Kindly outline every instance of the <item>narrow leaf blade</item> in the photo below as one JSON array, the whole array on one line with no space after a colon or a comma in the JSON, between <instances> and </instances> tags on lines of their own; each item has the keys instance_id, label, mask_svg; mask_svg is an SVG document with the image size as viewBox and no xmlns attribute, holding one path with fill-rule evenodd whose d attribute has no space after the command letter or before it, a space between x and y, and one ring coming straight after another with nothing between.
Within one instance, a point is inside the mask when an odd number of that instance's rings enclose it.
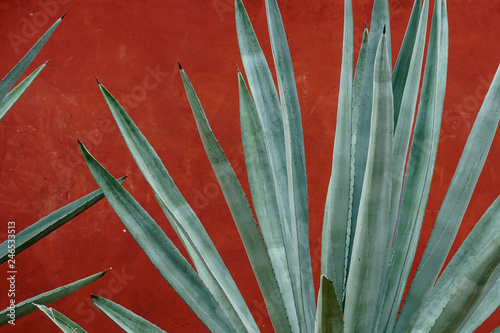
<instances>
[{"instance_id":1,"label":"narrow leaf blade","mask_svg":"<svg viewBox=\"0 0 500 333\"><path fill-rule=\"evenodd\" d=\"M165 333L165 331L131 311L120 305L105 298L92 295L91 298L93 304L126 332L131 333L142 332L161 333Z\"/></svg>"},{"instance_id":2,"label":"narrow leaf blade","mask_svg":"<svg viewBox=\"0 0 500 333\"><path fill-rule=\"evenodd\" d=\"M163 231L149 215L137 202L90 154L81 143L80 148L88 167L97 183L105 195L117 215L141 248L165 279L207 327L214 332L227 332L233 329L221 307L190 265Z\"/></svg>"},{"instance_id":3,"label":"narrow leaf blade","mask_svg":"<svg viewBox=\"0 0 500 333\"><path fill-rule=\"evenodd\" d=\"M48 305L69 295L81 289L100 278L104 276L106 272L100 272L69 284L63 286L38 295L21 302L15 305L15 318L16 320L37 310L37 307L33 303L41 305ZM11 309L8 308L0 313L0 326L8 323L8 321L12 319L9 315Z\"/></svg>"},{"instance_id":4,"label":"narrow leaf blade","mask_svg":"<svg viewBox=\"0 0 500 333\"><path fill-rule=\"evenodd\" d=\"M62 332L67 333L86 333L86 331L77 324L71 320L61 313L54 309L43 305L33 304L36 306L55 324L60 328Z\"/></svg>"}]
</instances>

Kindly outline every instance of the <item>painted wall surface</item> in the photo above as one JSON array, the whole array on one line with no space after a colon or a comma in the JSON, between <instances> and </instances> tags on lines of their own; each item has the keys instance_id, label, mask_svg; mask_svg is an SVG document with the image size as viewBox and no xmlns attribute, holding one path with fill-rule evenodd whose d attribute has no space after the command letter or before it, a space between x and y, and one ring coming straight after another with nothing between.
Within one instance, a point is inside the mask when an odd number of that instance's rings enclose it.
<instances>
[{"instance_id":1,"label":"painted wall surface","mask_svg":"<svg viewBox=\"0 0 500 333\"><path fill-rule=\"evenodd\" d=\"M242 68L235 31L233 0L187 1L159 0L129 1L91 0L38 0L16 1L1 0L0 5L0 75L5 75L48 27L66 11L64 20L30 68L32 70L50 58L49 65L0 124L0 241L6 239L8 221L15 221L18 232L56 209L97 188L78 150L77 139L83 141L98 160L115 176L130 175L124 185L177 244L181 246L140 172L129 154L95 81L94 75L117 97L155 148L182 192L208 230L263 332L271 332L272 328L243 247L201 144L179 75L177 61L181 62L197 91L215 133L248 193L239 129L236 65ZM169 332L206 332L202 324L161 277L120 222L107 202L103 200L17 257L16 297L19 301L102 270L111 269L105 278L53 305L57 309L79 323L90 332L119 332L118 328L90 304L90 293L110 298L132 310ZM281 0L280 5L290 45L302 111L309 185L311 250L315 280L319 282L320 238L322 216L330 172L341 57L343 10L343 1L313 1ZM422 235L423 240L427 239L467 137L500 59L500 1L494 0L449 0L450 48L447 93L437 163ZM500 141L497 135L452 251L456 250L478 219L499 193ZM394 60L401 43L413 1L393 0L390 4ZM1 327L0 332L55 332L56 328L41 312L16 320L15 327ZM263 0L245 2L267 57L271 60ZM354 1L355 46L359 47L365 22L371 19L371 0ZM0 267L0 305L8 306L6 267ZM488 332L500 324L500 314L498 310L478 332Z\"/></svg>"}]
</instances>

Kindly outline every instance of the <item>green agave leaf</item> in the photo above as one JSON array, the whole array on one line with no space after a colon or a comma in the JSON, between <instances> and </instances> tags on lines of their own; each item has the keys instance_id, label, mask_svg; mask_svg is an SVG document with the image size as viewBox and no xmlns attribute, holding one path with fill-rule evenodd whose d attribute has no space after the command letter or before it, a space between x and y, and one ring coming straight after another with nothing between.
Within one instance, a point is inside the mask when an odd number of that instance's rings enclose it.
<instances>
[{"instance_id":1,"label":"green agave leaf","mask_svg":"<svg viewBox=\"0 0 500 333\"><path fill-rule=\"evenodd\" d=\"M388 278L386 284L384 306L378 327L380 332L392 331L399 312L406 285L417 247L434 168L438 144L445 90L448 50L448 32L446 16L446 9L441 1L436 1L434 11L420 101L416 121L397 218L397 225L394 239Z\"/></svg>"},{"instance_id":2,"label":"green agave leaf","mask_svg":"<svg viewBox=\"0 0 500 333\"><path fill-rule=\"evenodd\" d=\"M39 67L28 76L20 83L10 91L0 103L0 121L10 109L18 100L24 93L38 75L42 70L46 66L47 62Z\"/></svg>"},{"instance_id":3,"label":"green agave leaf","mask_svg":"<svg viewBox=\"0 0 500 333\"><path fill-rule=\"evenodd\" d=\"M493 312L499 308L500 304L500 279L497 279L493 286L489 289L488 293L485 295L480 303L472 312L467 321L463 323L463 327L461 328L461 332L468 332L472 333L487 319L491 316ZM497 329L492 331L492 333L499 331L498 327Z\"/></svg>"},{"instance_id":4,"label":"green agave leaf","mask_svg":"<svg viewBox=\"0 0 500 333\"><path fill-rule=\"evenodd\" d=\"M329 280L323 274L321 277L320 288L318 296L318 304L316 316L315 330L313 331L316 333L343 332L344 330L343 314L334 287L333 281Z\"/></svg>"},{"instance_id":5,"label":"green agave leaf","mask_svg":"<svg viewBox=\"0 0 500 333\"><path fill-rule=\"evenodd\" d=\"M389 11L388 0L374 0L370 30L370 35L366 52L366 56L363 69L362 82L359 101L352 104L356 107L353 113L357 119L357 125L355 147L355 170L353 194L352 207L352 230L356 229L357 218L365 172L370 135L370 129L372 108L373 96L373 83L374 65L377 48L384 28L385 26L388 46L389 61L392 65L391 58Z\"/></svg>"},{"instance_id":6,"label":"green agave leaf","mask_svg":"<svg viewBox=\"0 0 500 333\"><path fill-rule=\"evenodd\" d=\"M389 230L391 209L390 204L392 164L393 116L393 107L391 77L391 68L388 55L386 35L382 34L378 48L374 69L373 110L370 143L358 218L357 229L354 239L350 273L347 283L344 316L346 332L373 332L376 324L379 299L384 283L384 279L389 259L392 232Z\"/></svg>"},{"instance_id":7,"label":"green agave leaf","mask_svg":"<svg viewBox=\"0 0 500 333\"><path fill-rule=\"evenodd\" d=\"M353 135L352 131L353 73L353 29L352 4L350 0L345 0L344 5L344 29L342 63L341 71L334 146L333 153L332 169L325 206L323 222L321 264L321 273L334 282L336 294L343 309L343 299L345 287L350 241L350 223L352 203L350 194L353 184L353 179L351 173L354 162L351 149ZM364 60L360 54L360 62Z\"/></svg>"},{"instance_id":8,"label":"green agave leaf","mask_svg":"<svg viewBox=\"0 0 500 333\"><path fill-rule=\"evenodd\" d=\"M500 110L498 106L500 102L500 67L496 73L468 138L461 157L438 215L431 235L409 291L399 318L404 318L405 327L411 322L413 317L421 307L435 282L451 247L482 169L497 128L500 117ZM400 331L397 326L395 331Z\"/></svg>"},{"instance_id":9,"label":"green agave leaf","mask_svg":"<svg viewBox=\"0 0 500 333\"><path fill-rule=\"evenodd\" d=\"M55 30L59 25L64 17L64 15L56 21L45 33L16 65L4 78L0 83L0 101L3 101L9 91L31 63L42 48Z\"/></svg>"},{"instance_id":10,"label":"green agave leaf","mask_svg":"<svg viewBox=\"0 0 500 333\"><path fill-rule=\"evenodd\" d=\"M265 0L270 38L277 77L283 115L283 124L285 139L286 157L291 224L292 246L295 252L290 270L295 271L296 285L297 291L297 306L302 329L309 332L313 330L314 324L313 319L316 311L314 286L309 245L309 224L307 182L303 132L300 109L291 57L281 16L276 0Z\"/></svg>"},{"instance_id":11,"label":"green agave leaf","mask_svg":"<svg viewBox=\"0 0 500 333\"><path fill-rule=\"evenodd\" d=\"M90 154L80 142L80 148L91 173L108 200L117 215L144 252L165 279L207 327L212 332L226 332L234 330L224 312L213 296L194 270L163 231L142 207L135 200Z\"/></svg>"},{"instance_id":12,"label":"green agave leaf","mask_svg":"<svg viewBox=\"0 0 500 333\"><path fill-rule=\"evenodd\" d=\"M404 92L413 52L417 35L417 30L421 20L420 16L421 14L422 0L415 0L402 44L394 67L392 79L393 84L393 88L395 119L395 127L397 126L403 93Z\"/></svg>"},{"instance_id":13,"label":"green agave leaf","mask_svg":"<svg viewBox=\"0 0 500 333\"><path fill-rule=\"evenodd\" d=\"M240 114L241 129L245 160L253 203L259 223L279 287L280 295L283 299L288 319L292 332L300 332L292 287L288 270L288 266L281 226L275 221L279 221L279 215L276 195L270 170L270 162L267 148L263 141L256 139L262 136L263 129L258 119L257 111L241 74L239 74Z\"/></svg>"},{"instance_id":14,"label":"green agave leaf","mask_svg":"<svg viewBox=\"0 0 500 333\"><path fill-rule=\"evenodd\" d=\"M131 311L120 305L105 298L97 296L91 295L92 303L101 311L126 332L131 333L143 332L160 333L165 331Z\"/></svg>"},{"instance_id":15,"label":"green agave leaf","mask_svg":"<svg viewBox=\"0 0 500 333\"><path fill-rule=\"evenodd\" d=\"M205 284L213 283L211 290L222 288L225 294L223 299L216 299L224 302L222 307L228 314L229 318L234 325L241 325L243 320L244 327L257 327L235 283L206 231L189 205L176 186L157 154L140 131L114 97L100 84L99 86L127 145L136 163L153 190L168 208L178 223L182 225L188 236L203 255L203 259L211 272L211 275L201 275ZM213 281L212 277L218 280Z\"/></svg>"},{"instance_id":16,"label":"green agave leaf","mask_svg":"<svg viewBox=\"0 0 500 333\"><path fill-rule=\"evenodd\" d=\"M188 77L182 68L181 73L187 96L191 106L205 150L210 161L236 225L263 295L274 327L276 331L286 331L290 329L283 302L281 297L271 298L272 292L279 289L265 245L244 192L220 145L213 134L200 102Z\"/></svg>"},{"instance_id":17,"label":"green agave leaf","mask_svg":"<svg viewBox=\"0 0 500 333\"><path fill-rule=\"evenodd\" d=\"M53 212L16 234L15 239L15 253L18 254L52 232L84 211L102 199L104 195L100 189L95 191L59 209ZM0 264L5 262L9 259L8 239L0 245ZM117 181L122 182L126 177L125 176Z\"/></svg>"},{"instance_id":18,"label":"green agave leaf","mask_svg":"<svg viewBox=\"0 0 500 333\"><path fill-rule=\"evenodd\" d=\"M500 196L488 209L470 233L439 278L436 284L432 289L425 304L416 320L414 329L422 331L459 332L461 327L466 323L491 290L500 280L500 237ZM495 300L490 299L489 308L483 306L482 310L491 314L500 304L500 297ZM476 322L477 326L473 328L469 327L470 332L474 331L481 322Z\"/></svg>"},{"instance_id":19,"label":"green agave leaf","mask_svg":"<svg viewBox=\"0 0 500 333\"><path fill-rule=\"evenodd\" d=\"M16 304L15 309L15 318L16 320L37 310L37 306L32 303L43 305L47 305L59 300L81 289L105 275L106 272L104 271L63 286L38 295ZM0 313L0 326L8 323L11 318L9 317L10 309L8 308Z\"/></svg>"},{"instance_id":20,"label":"green agave leaf","mask_svg":"<svg viewBox=\"0 0 500 333\"><path fill-rule=\"evenodd\" d=\"M367 51L369 38L368 30L365 26L362 42L359 53L354 77L352 93L351 131L351 135L350 160L351 160L350 169L349 206L351 208L348 215L348 219L346 241L346 246L349 251L346 258L344 279L343 284L344 292L342 296L342 307L343 307L345 296L345 286L349 273L350 261L352 257L352 243L356 228L356 221L352 215L352 211L354 196L354 186L356 182L355 175L355 166L356 144L358 127L359 111L360 111L359 107L361 99L361 94L364 70L366 62Z\"/></svg>"},{"instance_id":21,"label":"green agave leaf","mask_svg":"<svg viewBox=\"0 0 500 333\"><path fill-rule=\"evenodd\" d=\"M50 308L44 305L34 304L36 306L50 319L60 328L62 332L69 333L86 333L86 331L77 324L58 311L52 308Z\"/></svg>"},{"instance_id":22,"label":"green agave leaf","mask_svg":"<svg viewBox=\"0 0 500 333\"><path fill-rule=\"evenodd\" d=\"M409 147L410 139L412 132L419 89L425 45L427 28L429 3L429 0L425 0L417 29L417 34L413 51L408 67L407 79L405 85L400 107L399 119L395 129L393 144L393 168L392 191L392 225L391 229L394 230L396 224L397 210L400 200L403 180Z\"/></svg>"}]
</instances>

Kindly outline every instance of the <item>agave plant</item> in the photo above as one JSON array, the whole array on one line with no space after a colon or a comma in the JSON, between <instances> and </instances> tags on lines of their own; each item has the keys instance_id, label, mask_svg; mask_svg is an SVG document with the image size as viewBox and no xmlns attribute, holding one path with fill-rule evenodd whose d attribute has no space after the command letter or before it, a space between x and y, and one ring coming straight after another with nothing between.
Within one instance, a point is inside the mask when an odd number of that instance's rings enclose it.
<instances>
[{"instance_id":1,"label":"agave plant","mask_svg":"<svg viewBox=\"0 0 500 333\"><path fill-rule=\"evenodd\" d=\"M365 31L355 70L353 63L353 25L351 0L345 0L343 54L332 169L324 216L319 294L316 301L309 246L307 185L301 115L287 40L276 0L265 0L271 45L278 84L276 88L268 65L241 0L235 0L238 40L248 87L242 73L238 72L241 130L252 205L248 201L235 173L213 133L195 91L184 70L180 72L203 144L231 212L263 296L274 330L282 332L473 332L500 304L500 199L496 200L484 214L443 272L439 275L457 232L492 142L500 116L500 73L496 74L470 134L417 271L404 298L424 216L435 162L445 93L448 51L448 26L445 0L435 0L427 50L425 46L429 13L429 0L416 0L396 65L392 70L388 0L375 0L370 30ZM193 267L174 245L161 228L109 172L98 163L80 142L82 153L93 176L117 215L156 268L211 332L255 332L260 331L234 281L199 219L182 195L151 145L120 104L102 84L97 83L132 155L193 262ZM94 295L93 303L127 332L162 332L158 327L119 305ZM56 311L40 306L57 325L79 331L83 329Z\"/></svg>"}]
</instances>

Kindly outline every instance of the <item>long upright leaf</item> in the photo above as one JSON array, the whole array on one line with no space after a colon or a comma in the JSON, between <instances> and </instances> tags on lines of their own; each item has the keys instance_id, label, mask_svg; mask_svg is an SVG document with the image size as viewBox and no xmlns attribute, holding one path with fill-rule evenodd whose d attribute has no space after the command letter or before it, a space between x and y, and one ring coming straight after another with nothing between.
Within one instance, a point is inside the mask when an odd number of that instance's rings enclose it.
<instances>
[{"instance_id":1,"label":"long upright leaf","mask_svg":"<svg viewBox=\"0 0 500 333\"><path fill-rule=\"evenodd\" d=\"M63 286L38 295L16 304L15 309L15 318L16 320L33 312L39 309L33 303L41 305L48 305L65 297L81 289L100 278L104 276L106 272L100 272ZM0 326L9 323L7 322L13 318L9 317L10 309L8 308L0 313Z\"/></svg>"},{"instance_id":2,"label":"long upright leaf","mask_svg":"<svg viewBox=\"0 0 500 333\"><path fill-rule=\"evenodd\" d=\"M255 326L253 318L228 270L203 226L194 212L180 192L156 153L147 140L115 98L100 83L99 85L102 93L128 147L136 163L153 190L172 213L175 218L182 226L199 251L203 254L204 260L213 277L217 280L215 284L221 287L224 291L226 301L222 307L227 313L233 325L243 325L247 327ZM217 301L224 302L223 298Z\"/></svg>"},{"instance_id":3,"label":"long upright leaf","mask_svg":"<svg viewBox=\"0 0 500 333\"><path fill-rule=\"evenodd\" d=\"M276 331L286 331L290 329L282 297L271 298L274 291L279 289L265 245L247 199L234 171L214 135L211 129L200 102L184 70L180 70L187 96L191 106L204 147L220 185L236 225L263 296L269 312L271 320Z\"/></svg>"},{"instance_id":4,"label":"long upright leaf","mask_svg":"<svg viewBox=\"0 0 500 333\"><path fill-rule=\"evenodd\" d=\"M323 223L321 266L322 274L333 282L338 300L342 309L345 288L350 240L350 217L352 205L350 194L353 183L351 171L353 165L352 146L353 126L352 122L353 82L353 28L352 5L351 0L345 0L344 5L344 32L342 62L337 113L337 118L333 154L332 169L326 202Z\"/></svg>"},{"instance_id":5,"label":"long upright leaf","mask_svg":"<svg viewBox=\"0 0 500 333\"><path fill-rule=\"evenodd\" d=\"M344 293L342 296L342 304L344 303L345 293L345 287L349 274L350 261L352 258L352 244L356 229L356 221L353 217L352 210L354 198L354 188L356 181L355 176L356 172L355 165L356 145L358 126L358 122L360 110L359 106L361 101L361 95L364 71L366 61L369 36L367 27L365 27L362 42L359 53L354 77L352 93L351 134L350 161L351 159L350 172L349 203L350 211L348 215L348 222L346 240L346 245L349 251L346 256L344 280L343 282L344 288Z\"/></svg>"},{"instance_id":6,"label":"long upright leaf","mask_svg":"<svg viewBox=\"0 0 500 333\"><path fill-rule=\"evenodd\" d=\"M415 0L402 44L394 68L392 78L393 88L395 119L395 126L397 126L399 112L407 78L416 38L420 19L422 0Z\"/></svg>"},{"instance_id":7,"label":"long upright leaf","mask_svg":"<svg viewBox=\"0 0 500 333\"><path fill-rule=\"evenodd\" d=\"M344 316L346 332L373 332L376 323L379 298L383 285L385 274L388 264L392 234L390 230L390 209L391 175L393 128L393 106L391 76L391 66L389 62L386 37L383 33L378 47L374 69L374 80L372 124L366 171L358 218L357 229L354 239L350 273L347 283Z\"/></svg>"},{"instance_id":8,"label":"long upright leaf","mask_svg":"<svg viewBox=\"0 0 500 333\"><path fill-rule=\"evenodd\" d=\"M306 167L302 123L299 103L291 57L281 16L276 0L265 0L271 45L275 65L283 115L283 122L287 169L292 241L292 246L295 253L293 257L294 261L290 269L295 271L297 294L298 313L303 330L311 332L314 326L314 317L316 311L314 289L309 243L309 224L308 201Z\"/></svg>"},{"instance_id":9,"label":"long upright leaf","mask_svg":"<svg viewBox=\"0 0 500 333\"><path fill-rule=\"evenodd\" d=\"M489 208L474 227L451 260L433 288L425 305L416 320L415 329L423 331L429 330L442 331L460 331L459 328L465 324L500 277L500 223L500 196ZM500 303L498 299L491 303L490 309L482 308L487 312L492 313Z\"/></svg>"},{"instance_id":10,"label":"long upright leaf","mask_svg":"<svg viewBox=\"0 0 500 333\"><path fill-rule=\"evenodd\" d=\"M404 173L406 164L416 107L422 69L427 28L429 4L429 0L424 0L423 8L417 30L415 45L408 67L407 79L405 85L400 107L399 119L395 129L393 148L393 168L392 191L392 224L391 229L394 230L396 222L402 187Z\"/></svg>"},{"instance_id":11,"label":"long upright leaf","mask_svg":"<svg viewBox=\"0 0 500 333\"><path fill-rule=\"evenodd\" d=\"M388 278L386 280L386 291L382 314L379 321L379 332L392 331L398 314L417 246L433 173L439 138L439 134L444 100L447 64L448 46L446 11L442 1L436 1L433 17L419 107L412 142L397 219L397 226L394 239Z\"/></svg>"},{"instance_id":12,"label":"long upright leaf","mask_svg":"<svg viewBox=\"0 0 500 333\"><path fill-rule=\"evenodd\" d=\"M213 296L194 270L163 231L142 207L135 200L90 154L81 143L80 148L91 173L108 200L117 215L144 252L165 279L180 296L204 324L213 332L228 332L234 330L224 312Z\"/></svg>"},{"instance_id":13,"label":"long upright leaf","mask_svg":"<svg viewBox=\"0 0 500 333\"><path fill-rule=\"evenodd\" d=\"M241 73L239 77L240 101L240 117L243 146L248 177L254 207L274 271L279 287L280 295L283 300L292 332L299 332L299 326L290 276L287 274L288 266L281 227L276 222L279 218L276 194L270 170L270 162L266 146L262 140L256 139L262 136L262 127L259 121L255 105L245 84Z\"/></svg>"},{"instance_id":14,"label":"long upright leaf","mask_svg":"<svg viewBox=\"0 0 500 333\"><path fill-rule=\"evenodd\" d=\"M16 246L15 251L18 254L55 230L81 213L102 199L104 195L100 189L95 191L59 209L49 214L20 232L16 234L15 241ZM7 261L9 253L8 244L8 240L0 244L0 264ZM125 177L117 180L122 183Z\"/></svg>"},{"instance_id":15,"label":"long upright leaf","mask_svg":"<svg viewBox=\"0 0 500 333\"><path fill-rule=\"evenodd\" d=\"M51 320L52 320L54 324L58 326L61 331L65 333L86 333L86 331L77 324L71 320L61 313L54 309L43 305L33 304L36 306Z\"/></svg>"},{"instance_id":16,"label":"long upright leaf","mask_svg":"<svg viewBox=\"0 0 500 333\"><path fill-rule=\"evenodd\" d=\"M9 91L14 85L15 83L21 76L45 44L55 30L59 25L64 17L64 15L56 21L44 34L8 74L4 77L0 83L0 101L2 101Z\"/></svg>"},{"instance_id":17,"label":"long upright leaf","mask_svg":"<svg viewBox=\"0 0 500 333\"><path fill-rule=\"evenodd\" d=\"M120 305L105 298L92 295L91 298L93 304L101 311L112 320L126 332L131 333L142 332L161 333L165 333L165 331L131 311Z\"/></svg>"},{"instance_id":18,"label":"long upright leaf","mask_svg":"<svg viewBox=\"0 0 500 333\"><path fill-rule=\"evenodd\" d=\"M480 174L496 131L500 117L500 76L500 67L496 73L471 131L454 175L436 220L434 228L409 291L400 316L397 327L407 327L429 293L436 280L454 240Z\"/></svg>"},{"instance_id":19,"label":"long upright leaf","mask_svg":"<svg viewBox=\"0 0 500 333\"><path fill-rule=\"evenodd\" d=\"M39 67L28 76L8 93L5 97L0 103L0 120L3 118L13 105L14 105L27 89L46 65L46 63Z\"/></svg>"},{"instance_id":20,"label":"long upright leaf","mask_svg":"<svg viewBox=\"0 0 500 333\"><path fill-rule=\"evenodd\" d=\"M388 0L374 0L370 30L370 36L367 48L359 103L354 104L358 108L352 112L358 116L355 149L355 169L352 210L352 219L353 229L356 228L355 224L357 220L358 212L365 172L370 135L370 130L373 96L373 83L374 65L377 48L380 39L385 26L387 36L389 63L392 64L391 59L390 33L389 12Z\"/></svg>"}]
</instances>

